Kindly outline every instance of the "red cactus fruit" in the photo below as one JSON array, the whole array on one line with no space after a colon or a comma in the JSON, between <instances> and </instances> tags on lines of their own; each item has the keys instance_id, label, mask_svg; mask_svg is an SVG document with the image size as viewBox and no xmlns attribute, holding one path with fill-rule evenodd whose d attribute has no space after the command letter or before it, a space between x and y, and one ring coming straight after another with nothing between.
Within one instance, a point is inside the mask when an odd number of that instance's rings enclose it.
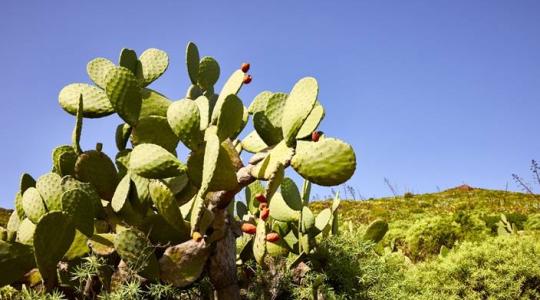
<instances>
[{"instance_id":1,"label":"red cactus fruit","mask_svg":"<svg viewBox=\"0 0 540 300\"><path fill-rule=\"evenodd\" d=\"M319 131L314 131L313 133L312 131L311 138L313 142L317 142L319 139L322 133Z\"/></svg>"},{"instance_id":2,"label":"red cactus fruit","mask_svg":"<svg viewBox=\"0 0 540 300\"><path fill-rule=\"evenodd\" d=\"M269 212L270 212L268 208L265 208L261 210L260 217L263 221L266 221L269 216Z\"/></svg>"},{"instance_id":3,"label":"red cactus fruit","mask_svg":"<svg viewBox=\"0 0 540 300\"><path fill-rule=\"evenodd\" d=\"M248 63L243 63L241 66L241 68L242 72L246 73L248 72L250 68L250 64Z\"/></svg>"},{"instance_id":4,"label":"red cactus fruit","mask_svg":"<svg viewBox=\"0 0 540 300\"><path fill-rule=\"evenodd\" d=\"M266 240L270 242L275 242L279 240L280 240L280 238L278 234L274 232L270 233L266 235Z\"/></svg>"},{"instance_id":5,"label":"red cactus fruit","mask_svg":"<svg viewBox=\"0 0 540 300\"><path fill-rule=\"evenodd\" d=\"M256 230L256 226L252 224L248 223L243 223L241 227L242 232L249 234L255 234Z\"/></svg>"},{"instance_id":6,"label":"red cactus fruit","mask_svg":"<svg viewBox=\"0 0 540 300\"><path fill-rule=\"evenodd\" d=\"M243 78L243 83L245 84L249 84L252 80L252 76L250 75L245 75L244 80Z\"/></svg>"},{"instance_id":7,"label":"red cactus fruit","mask_svg":"<svg viewBox=\"0 0 540 300\"><path fill-rule=\"evenodd\" d=\"M261 210L261 211L269 206L268 205L267 203L260 203L259 206L259 210Z\"/></svg>"},{"instance_id":8,"label":"red cactus fruit","mask_svg":"<svg viewBox=\"0 0 540 300\"><path fill-rule=\"evenodd\" d=\"M260 193L256 195L255 198L259 203L267 203L267 200L265 195L261 193Z\"/></svg>"}]
</instances>

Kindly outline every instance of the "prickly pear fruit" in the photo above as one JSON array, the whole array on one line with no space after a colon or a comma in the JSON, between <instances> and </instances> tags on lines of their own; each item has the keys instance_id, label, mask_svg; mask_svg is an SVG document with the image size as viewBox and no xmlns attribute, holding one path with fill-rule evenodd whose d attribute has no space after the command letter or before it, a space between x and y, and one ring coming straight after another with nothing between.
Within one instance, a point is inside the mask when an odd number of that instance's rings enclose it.
<instances>
[{"instance_id":1,"label":"prickly pear fruit","mask_svg":"<svg viewBox=\"0 0 540 300\"><path fill-rule=\"evenodd\" d=\"M266 221L269 216L270 211L269 210L268 208L265 208L261 210L260 218L264 221Z\"/></svg>"},{"instance_id":2,"label":"prickly pear fruit","mask_svg":"<svg viewBox=\"0 0 540 300\"><path fill-rule=\"evenodd\" d=\"M272 242L276 242L276 241L280 240L280 238L278 234L274 232L272 232L266 235L266 241Z\"/></svg>"},{"instance_id":3,"label":"prickly pear fruit","mask_svg":"<svg viewBox=\"0 0 540 300\"><path fill-rule=\"evenodd\" d=\"M259 206L259 210L261 210L261 211L268 207L268 204L266 203L260 203Z\"/></svg>"},{"instance_id":4,"label":"prickly pear fruit","mask_svg":"<svg viewBox=\"0 0 540 300\"><path fill-rule=\"evenodd\" d=\"M312 132L311 136L311 140L314 142L318 142L319 139L322 133L323 132L317 131L313 131L315 132Z\"/></svg>"},{"instance_id":5,"label":"prickly pear fruit","mask_svg":"<svg viewBox=\"0 0 540 300\"><path fill-rule=\"evenodd\" d=\"M192 239L197 242L200 242L203 238L202 234L200 232L194 231L192 235Z\"/></svg>"},{"instance_id":6,"label":"prickly pear fruit","mask_svg":"<svg viewBox=\"0 0 540 300\"><path fill-rule=\"evenodd\" d=\"M256 232L256 226L252 224L248 223L243 223L241 227L242 232L249 234L255 234Z\"/></svg>"},{"instance_id":7,"label":"prickly pear fruit","mask_svg":"<svg viewBox=\"0 0 540 300\"><path fill-rule=\"evenodd\" d=\"M245 84L249 84L252 80L252 76L250 75L246 75L243 80L244 85Z\"/></svg>"},{"instance_id":8,"label":"prickly pear fruit","mask_svg":"<svg viewBox=\"0 0 540 300\"><path fill-rule=\"evenodd\" d=\"M242 72L246 73L248 72L250 68L250 64L248 63L243 63L241 66L241 68Z\"/></svg>"},{"instance_id":9,"label":"prickly pear fruit","mask_svg":"<svg viewBox=\"0 0 540 300\"><path fill-rule=\"evenodd\" d=\"M267 200L264 194L260 193L256 195L255 198L258 202L263 203L267 203Z\"/></svg>"}]
</instances>

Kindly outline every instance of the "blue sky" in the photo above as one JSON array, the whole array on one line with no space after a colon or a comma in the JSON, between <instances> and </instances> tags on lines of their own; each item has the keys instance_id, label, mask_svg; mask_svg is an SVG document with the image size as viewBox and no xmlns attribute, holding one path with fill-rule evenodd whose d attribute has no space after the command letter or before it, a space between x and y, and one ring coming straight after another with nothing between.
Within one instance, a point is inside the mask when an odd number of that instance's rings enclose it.
<instances>
[{"instance_id":1,"label":"blue sky","mask_svg":"<svg viewBox=\"0 0 540 300\"><path fill-rule=\"evenodd\" d=\"M132 1L40 1L3 0L0 4L0 56L3 62L0 77L2 112L0 123L1 152L0 159L0 206L10 207L22 172L29 172L36 178L51 169L51 150L57 145L69 143L74 118L63 112L57 102L57 94L63 86L73 82L89 82L84 68L90 59L102 56L116 61L120 48L127 47L141 52L152 46L167 51L170 57L169 71L151 86L175 101L184 95L189 82L183 61L185 45L190 40L197 42L202 55L213 55L221 64L222 76L217 86L243 61L251 62L254 81L241 92L241 97L247 104L262 90L289 91L296 81L305 76L317 77L320 87L319 97L328 112L321 128L328 134L350 142L357 152L358 170L349 183L364 197L390 195L383 178L388 178L400 192L431 192L465 183L480 187L518 190L510 175L515 172L530 178L528 169L531 158L540 159L540 17L540 2L535 1ZM105 151L114 156L114 129L120 119L113 117L87 121L83 130L83 147L89 149L98 141L103 142ZM328 189L318 188L315 192L322 195L328 194Z\"/></svg>"}]
</instances>

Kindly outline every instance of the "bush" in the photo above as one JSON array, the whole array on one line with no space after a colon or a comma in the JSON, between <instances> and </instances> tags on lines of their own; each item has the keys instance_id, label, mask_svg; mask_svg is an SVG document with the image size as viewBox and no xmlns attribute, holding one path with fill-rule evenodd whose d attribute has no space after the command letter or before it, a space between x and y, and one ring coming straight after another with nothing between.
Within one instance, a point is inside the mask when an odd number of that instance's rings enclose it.
<instances>
[{"instance_id":1,"label":"bush","mask_svg":"<svg viewBox=\"0 0 540 300\"><path fill-rule=\"evenodd\" d=\"M540 214L533 214L528 217L527 221L524 225L524 229L529 230L540 230Z\"/></svg>"},{"instance_id":2,"label":"bush","mask_svg":"<svg viewBox=\"0 0 540 300\"><path fill-rule=\"evenodd\" d=\"M417 299L540 299L540 244L537 236L523 236L513 235L509 236L491 238L481 243L465 242L451 252L445 259L440 258L420 264L408 271L405 280L400 288L392 287L396 290L401 290L409 295L405 298Z\"/></svg>"},{"instance_id":3,"label":"bush","mask_svg":"<svg viewBox=\"0 0 540 300\"><path fill-rule=\"evenodd\" d=\"M414 261L421 261L432 255L438 254L440 249L443 245L448 248L452 248L454 244L459 238L461 234L461 229L459 224L455 222L452 217L448 216L443 217L439 216L427 217L416 222L407 230L405 240L406 245L403 252Z\"/></svg>"}]
</instances>

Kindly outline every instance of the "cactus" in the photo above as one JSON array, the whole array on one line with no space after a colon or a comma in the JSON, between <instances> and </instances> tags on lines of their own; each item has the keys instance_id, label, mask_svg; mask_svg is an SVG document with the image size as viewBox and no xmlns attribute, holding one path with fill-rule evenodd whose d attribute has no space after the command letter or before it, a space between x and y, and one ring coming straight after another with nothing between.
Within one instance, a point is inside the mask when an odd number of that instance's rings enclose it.
<instances>
[{"instance_id":1,"label":"cactus","mask_svg":"<svg viewBox=\"0 0 540 300\"><path fill-rule=\"evenodd\" d=\"M334 200L333 206L316 215L308 208L311 182L322 185L339 185L353 176L357 160L350 145L317 132L325 113L318 96L319 84L310 76L299 80L289 93L261 92L247 105L242 101L241 89L252 80L247 62L231 73L218 94L215 85L221 73L219 63L210 56L200 57L197 46L190 42L186 49L186 64L190 82L184 99L173 101L148 87L169 68L169 57L162 50L151 48L139 55L132 49L122 49L117 65L107 58L95 58L87 64L87 75L94 84L70 83L59 92L58 101L64 110L75 117L71 145L57 146L52 153L52 171L34 180L29 174L23 174L15 201L16 210L11 216L6 229L0 229L0 269L11 268L13 273L0 275L0 284L13 284L36 265L47 290L62 284L62 289L70 289L63 270L56 270L59 263L74 266L87 255L103 256L110 265L109 279L94 283L108 290L111 276L117 280L132 275L144 282L161 282L184 288L207 274L214 286L216 299L239 299L236 271L236 258L241 262L251 259L265 265L267 256L295 256L295 264L309 257L321 238L337 232L339 197ZM113 160L104 152L99 141L94 149L81 149L83 118L102 118L115 113L124 121L116 127L115 139L118 152ZM290 166L306 180L301 191L285 173ZM237 138L252 118L254 130L241 140ZM246 204L233 200L243 188L246 194ZM242 162L240 154L245 151L253 154L247 163ZM188 153L177 147L180 142L187 147ZM236 233L244 231L236 240Z\"/></svg>"},{"instance_id":2,"label":"cactus","mask_svg":"<svg viewBox=\"0 0 540 300\"><path fill-rule=\"evenodd\" d=\"M375 243L377 243L382 240L384 236L388 230L388 223L383 220L379 219L378 219L369 224L369 225L363 237L363 239L367 241L371 241Z\"/></svg>"}]
</instances>

